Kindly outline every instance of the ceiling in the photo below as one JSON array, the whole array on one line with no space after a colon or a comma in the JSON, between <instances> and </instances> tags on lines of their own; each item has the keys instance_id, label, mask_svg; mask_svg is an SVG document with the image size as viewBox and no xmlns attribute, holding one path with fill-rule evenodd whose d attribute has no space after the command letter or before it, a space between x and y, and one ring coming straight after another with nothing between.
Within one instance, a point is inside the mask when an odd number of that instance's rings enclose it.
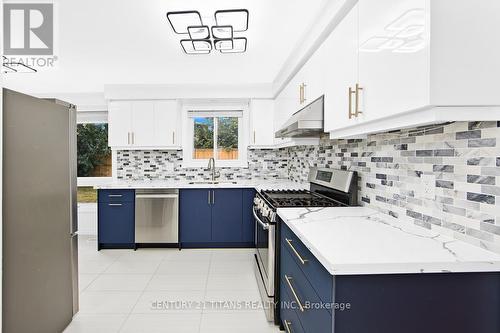
<instances>
[{"instance_id":1,"label":"ceiling","mask_svg":"<svg viewBox=\"0 0 500 333\"><path fill-rule=\"evenodd\" d=\"M294 48L307 38L306 34L328 0L291 1L287 0L151 0L144 1L130 0L56 0L58 6L56 38L58 58L55 68L34 74L10 74L5 76L4 84L10 88L30 93L70 93L103 91L104 84L243 84L272 83ZM248 38L247 52L242 54L221 54L215 51L208 55L185 55L179 45L179 35L174 34L166 18L167 11L198 10L204 19L211 20L215 10L244 8L249 10L249 30L243 34Z\"/></svg>"}]
</instances>

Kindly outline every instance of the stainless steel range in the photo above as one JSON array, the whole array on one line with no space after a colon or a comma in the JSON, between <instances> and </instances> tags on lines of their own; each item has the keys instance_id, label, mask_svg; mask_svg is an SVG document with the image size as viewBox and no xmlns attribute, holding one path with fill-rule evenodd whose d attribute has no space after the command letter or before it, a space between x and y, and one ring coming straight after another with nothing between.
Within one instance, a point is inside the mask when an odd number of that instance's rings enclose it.
<instances>
[{"instance_id":1,"label":"stainless steel range","mask_svg":"<svg viewBox=\"0 0 500 333\"><path fill-rule=\"evenodd\" d=\"M311 168L309 176L310 190L264 190L257 193L254 199L253 213L256 221L255 243L256 247L255 262L255 274L268 319L278 325L280 321L279 316L279 277L279 264L280 248L278 243L281 221L275 212L279 208L315 207L340 207L357 205L357 176L355 172L349 171L330 169Z\"/></svg>"}]
</instances>

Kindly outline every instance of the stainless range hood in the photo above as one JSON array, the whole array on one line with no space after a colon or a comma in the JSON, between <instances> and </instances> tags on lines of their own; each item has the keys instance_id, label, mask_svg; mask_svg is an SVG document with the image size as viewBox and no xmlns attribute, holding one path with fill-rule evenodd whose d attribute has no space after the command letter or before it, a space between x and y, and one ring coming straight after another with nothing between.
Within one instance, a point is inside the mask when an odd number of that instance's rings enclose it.
<instances>
[{"instance_id":1,"label":"stainless range hood","mask_svg":"<svg viewBox=\"0 0 500 333\"><path fill-rule=\"evenodd\" d=\"M287 137L300 138L306 138L319 137L324 131L324 96L322 96L317 99L302 109L292 115L292 117L284 124L282 128L275 133L275 138L283 138Z\"/></svg>"}]
</instances>

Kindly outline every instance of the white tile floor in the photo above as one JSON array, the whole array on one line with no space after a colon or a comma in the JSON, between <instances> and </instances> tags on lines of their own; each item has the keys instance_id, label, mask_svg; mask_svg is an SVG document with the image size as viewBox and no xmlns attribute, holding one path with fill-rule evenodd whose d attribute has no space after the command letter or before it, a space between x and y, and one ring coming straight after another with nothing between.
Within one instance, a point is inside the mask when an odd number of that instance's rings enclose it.
<instances>
[{"instance_id":1,"label":"white tile floor","mask_svg":"<svg viewBox=\"0 0 500 333\"><path fill-rule=\"evenodd\" d=\"M227 307L235 302L259 302L260 298L253 272L253 251L246 249L196 250L157 249L123 250L103 250L97 253L95 239L80 236L79 251L80 281L80 310L64 333L88 332L95 333L129 332L140 333L170 332L177 333L231 333L236 332L247 333L278 333L279 329L267 321L262 309L238 309ZM177 308L155 308L154 302L176 302L171 304L192 304ZM213 302L223 302L224 308L207 306Z\"/></svg>"}]
</instances>

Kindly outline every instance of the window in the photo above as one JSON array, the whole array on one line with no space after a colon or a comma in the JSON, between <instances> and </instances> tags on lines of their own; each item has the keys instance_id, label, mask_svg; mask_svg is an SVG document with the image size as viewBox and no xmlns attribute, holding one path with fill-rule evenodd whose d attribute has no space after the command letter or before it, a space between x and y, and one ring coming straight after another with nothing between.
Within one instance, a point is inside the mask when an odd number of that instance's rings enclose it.
<instances>
[{"instance_id":1,"label":"window","mask_svg":"<svg viewBox=\"0 0 500 333\"><path fill-rule=\"evenodd\" d=\"M89 123L85 124L77 124L77 171L78 177L112 177L111 156L111 151L108 145L108 124L96 123Z\"/></svg>"},{"instance_id":2,"label":"window","mask_svg":"<svg viewBox=\"0 0 500 333\"><path fill-rule=\"evenodd\" d=\"M77 111L77 165L78 187L78 202L82 203L87 202L96 202L96 192L93 188L93 186L109 181L112 176L112 153L108 145L108 135L107 112L101 112L95 111L90 112Z\"/></svg>"},{"instance_id":3,"label":"window","mask_svg":"<svg viewBox=\"0 0 500 333\"><path fill-rule=\"evenodd\" d=\"M194 133L193 160L215 158L219 160L238 160L239 156L238 141L238 136L239 132L238 127L238 117L196 117L194 120Z\"/></svg>"},{"instance_id":4,"label":"window","mask_svg":"<svg viewBox=\"0 0 500 333\"><path fill-rule=\"evenodd\" d=\"M195 110L189 109L186 111L187 125L187 137L185 141L184 154L184 163L186 167L202 166L206 166L209 158L213 158L217 161L215 166L234 166L243 167L247 166L246 161L246 140L244 140L244 124L245 114L243 110Z\"/></svg>"}]
</instances>

